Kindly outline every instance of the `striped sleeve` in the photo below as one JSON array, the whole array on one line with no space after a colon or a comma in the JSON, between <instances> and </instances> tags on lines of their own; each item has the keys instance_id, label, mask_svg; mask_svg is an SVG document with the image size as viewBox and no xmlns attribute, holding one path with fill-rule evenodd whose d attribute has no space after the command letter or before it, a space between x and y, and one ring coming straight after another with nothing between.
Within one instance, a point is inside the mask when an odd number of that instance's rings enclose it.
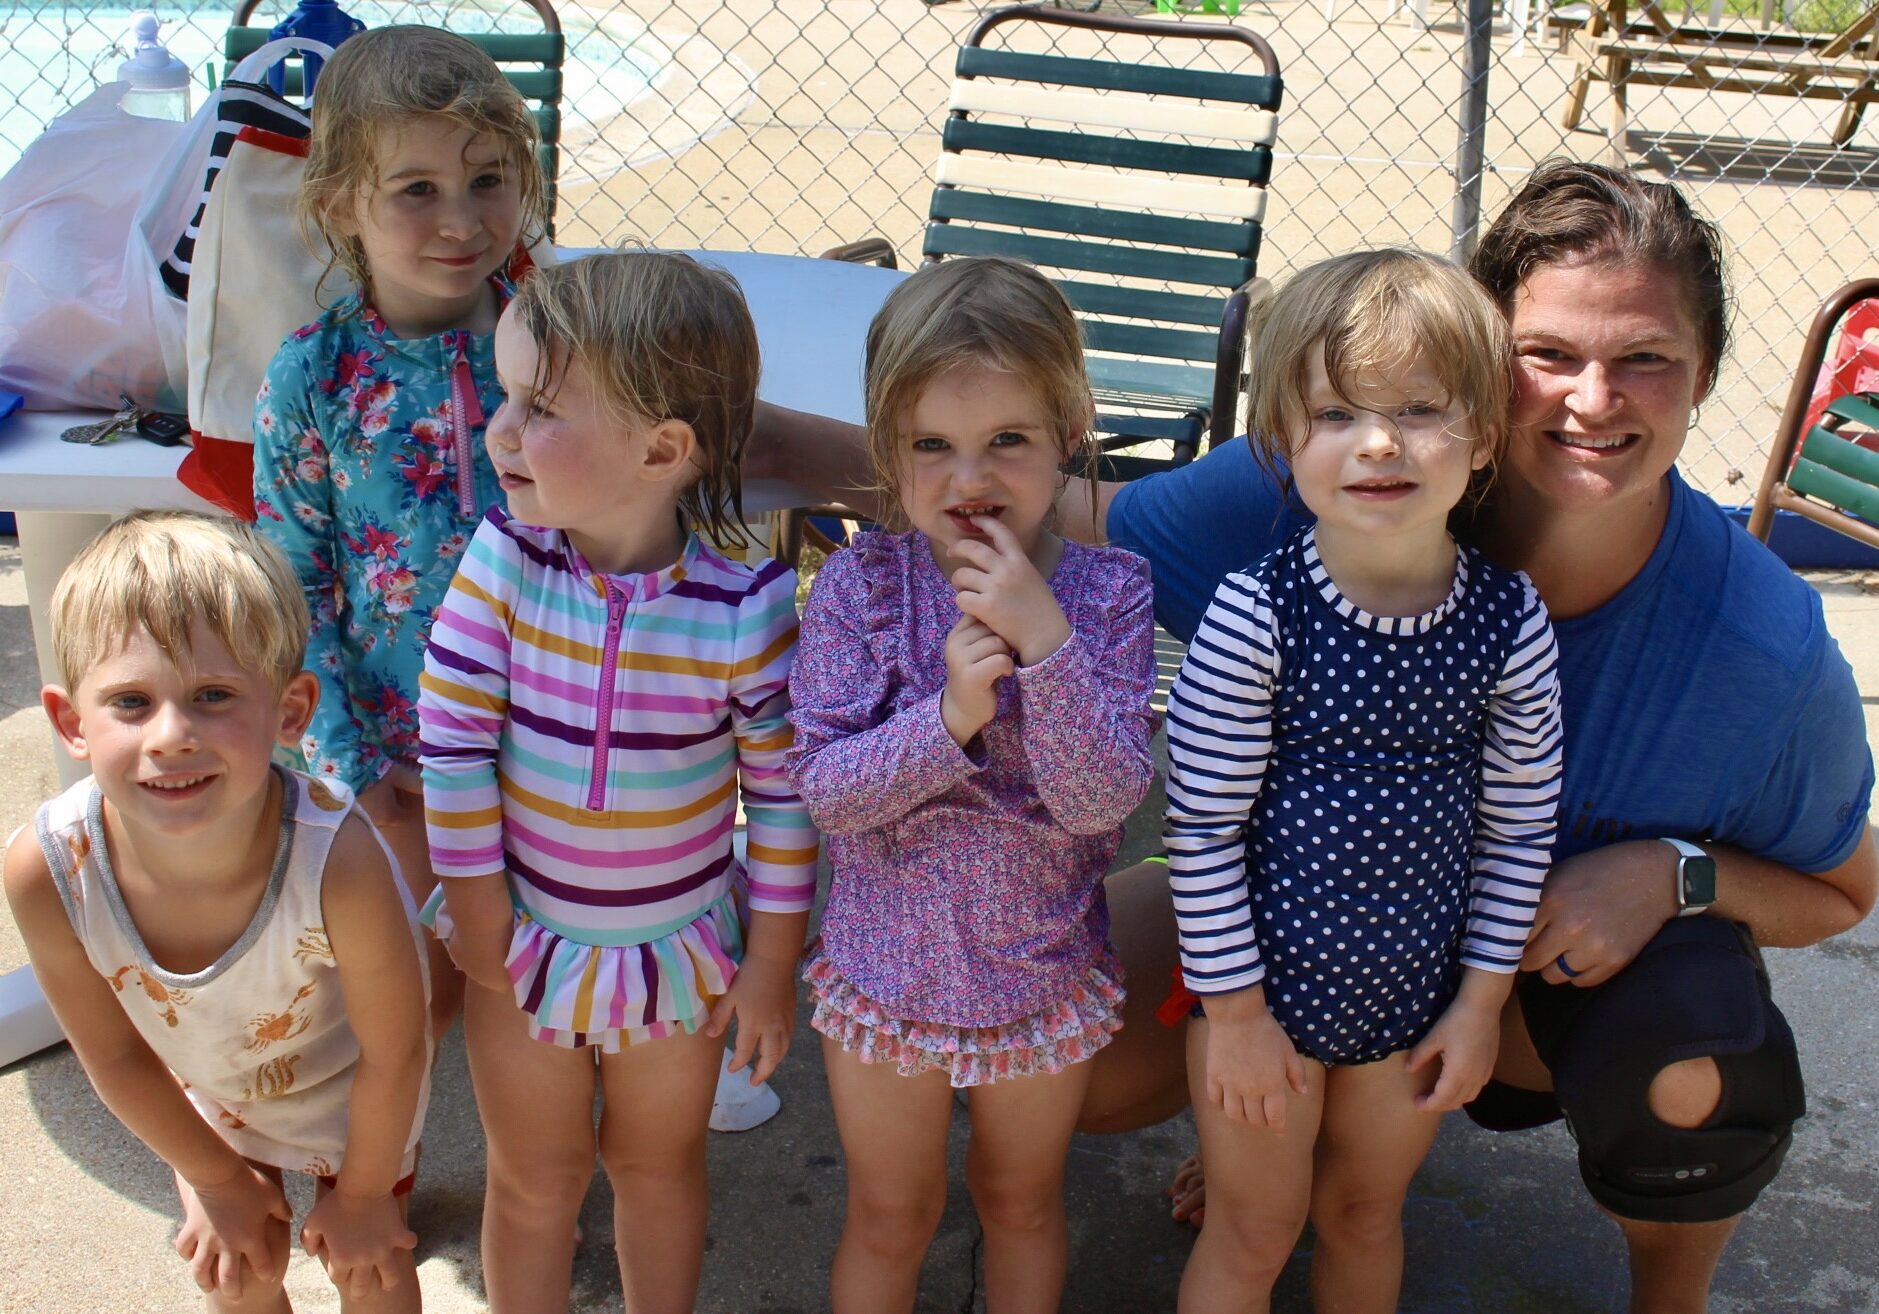
<instances>
[{"instance_id":1,"label":"striped sleeve","mask_svg":"<svg viewBox=\"0 0 1879 1314\"><path fill-rule=\"evenodd\" d=\"M1523 575L1524 600L1516 638L1489 702L1481 764L1468 921L1462 952L1464 965L1503 974L1517 969L1533 923L1556 834L1562 770L1562 726L1555 640L1544 606Z\"/></svg>"},{"instance_id":2,"label":"striped sleeve","mask_svg":"<svg viewBox=\"0 0 1879 1314\"><path fill-rule=\"evenodd\" d=\"M746 867L751 910L786 914L808 910L813 903L819 839L805 805L785 773L784 760L792 744L788 679L798 640L795 573L773 561L765 567L765 576L739 609L737 646L728 695L739 766L740 791L747 823L748 846Z\"/></svg>"},{"instance_id":3,"label":"striped sleeve","mask_svg":"<svg viewBox=\"0 0 1879 1314\"><path fill-rule=\"evenodd\" d=\"M440 876L483 876L505 872L498 754L509 705L515 598L519 595L521 560L517 545L498 523L488 518L478 528L433 623L419 688L420 752L432 866Z\"/></svg>"},{"instance_id":4,"label":"striped sleeve","mask_svg":"<svg viewBox=\"0 0 1879 1314\"><path fill-rule=\"evenodd\" d=\"M1262 784L1272 746L1273 689L1279 673L1276 622L1264 593L1252 577L1236 573L1222 582L1187 652L1167 706L1169 766L1164 832L1184 979L1195 994L1223 994L1256 985L1266 976L1256 943L1246 863L1246 828Z\"/></svg>"}]
</instances>

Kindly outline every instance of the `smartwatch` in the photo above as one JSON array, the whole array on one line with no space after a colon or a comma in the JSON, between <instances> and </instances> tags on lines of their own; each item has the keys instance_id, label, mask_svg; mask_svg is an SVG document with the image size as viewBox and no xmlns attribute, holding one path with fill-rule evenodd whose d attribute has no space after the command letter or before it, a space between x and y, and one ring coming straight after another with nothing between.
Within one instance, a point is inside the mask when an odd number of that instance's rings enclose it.
<instances>
[{"instance_id":1,"label":"smartwatch","mask_svg":"<svg viewBox=\"0 0 1879 1314\"><path fill-rule=\"evenodd\" d=\"M1676 849L1679 855L1675 888L1678 906L1677 917L1688 917L1706 913L1717 899L1716 861L1696 844L1680 839L1664 837L1663 841Z\"/></svg>"}]
</instances>

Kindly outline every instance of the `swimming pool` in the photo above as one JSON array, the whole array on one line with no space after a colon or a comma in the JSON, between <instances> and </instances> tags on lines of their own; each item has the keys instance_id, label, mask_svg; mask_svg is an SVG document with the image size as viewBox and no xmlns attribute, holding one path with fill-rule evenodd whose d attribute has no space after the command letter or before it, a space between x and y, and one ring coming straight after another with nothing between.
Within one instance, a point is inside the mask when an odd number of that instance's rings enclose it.
<instances>
[{"instance_id":1,"label":"swimming pool","mask_svg":"<svg viewBox=\"0 0 1879 1314\"><path fill-rule=\"evenodd\" d=\"M0 6L0 128L0 172L10 167L44 125L101 83L115 80L132 14L149 7L119 3L87 8L69 4L16 4ZM640 21L624 13L594 15L569 7L560 12L568 47L562 102L567 131L612 120L649 89L671 53ZM233 9L229 0L189 0L153 6L164 22L160 40L193 70L192 109L200 105L213 71L218 81L222 69L221 40ZM489 4L452 3L445 12L447 25L457 31L528 30L535 18L525 7L498 3ZM372 27L395 21L437 20L437 12L422 13L407 5L345 0L345 9ZM511 9L520 11L515 20L503 21Z\"/></svg>"}]
</instances>

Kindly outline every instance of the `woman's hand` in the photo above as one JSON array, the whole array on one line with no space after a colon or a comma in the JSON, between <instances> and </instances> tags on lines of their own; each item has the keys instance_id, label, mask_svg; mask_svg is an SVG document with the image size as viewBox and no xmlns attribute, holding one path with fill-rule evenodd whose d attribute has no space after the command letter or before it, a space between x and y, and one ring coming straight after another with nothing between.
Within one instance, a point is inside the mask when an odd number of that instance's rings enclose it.
<instances>
[{"instance_id":1,"label":"woman's hand","mask_svg":"<svg viewBox=\"0 0 1879 1314\"><path fill-rule=\"evenodd\" d=\"M1220 1106L1229 1119L1267 1127L1276 1133L1284 1131L1288 1089L1302 1096L1308 1092L1304 1066L1290 1040L1263 1003L1263 989L1257 986L1231 995L1209 997L1202 1002L1208 1021L1205 1063L1208 1102Z\"/></svg>"},{"instance_id":2,"label":"woman's hand","mask_svg":"<svg viewBox=\"0 0 1879 1314\"><path fill-rule=\"evenodd\" d=\"M389 1193L366 1197L351 1196L338 1188L325 1193L311 1210L301 1231L301 1242L306 1252L322 1261L332 1281L343 1295L358 1299L396 1286L401 1276L392 1263L396 1251L415 1249L417 1238L407 1225L396 1198Z\"/></svg>"},{"instance_id":3,"label":"woman's hand","mask_svg":"<svg viewBox=\"0 0 1879 1314\"><path fill-rule=\"evenodd\" d=\"M965 539L951 546L951 556L969 563L955 570L951 577L959 610L983 623L1009 645L1020 665L1033 666L1051 655L1070 637L1071 628L1047 583L1022 548L1014 533L994 516L976 516L972 522L989 541Z\"/></svg>"},{"instance_id":4,"label":"woman's hand","mask_svg":"<svg viewBox=\"0 0 1879 1314\"><path fill-rule=\"evenodd\" d=\"M940 703L941 718L950 736L962 748L995 716L997 707L996 680L1014 673L1013 661L1007 642L981 622L964 613L948 633L944 651L948 678Z\"/></svg>"},{"instance_id":5,"label":"woman's hand","mask_svg":"<svg viewBox=\"0 0 1879 1314\"><path fill-rule=\"evenodd\" d=\"M1582 853L1554 865L1546 878L1533 932L1521 965L1526 970L1540 971L1547 982L1588 987L1601 984L1623 969L1676 913L1676 850L1656 839L1619 843Z\"/></svg>"},{"instance_id":6,"label":"woman's hand","mask_svg":"<svg viewBox=\"0 0 1879 1314\"><path fill-rule=\"evenodd\" d=\"M287 1227L293 1216L280 1186L246 1161L238 1161L233 1175L216 1183L196 1186L177 1174L177 1185L186 1215L173 1247L187 1263L197 1287L235 1301L241 1297L246 1277L244 1267L264 1283L274 1283L284 1275L287 1258Z\"/></svg>"},{"instance_id":7,"label":"woman's hand","mask_svg":"<svg viewBox=\"0 0 1879 1314\"><path fill-rule=\"evenodd\" d=\"M730 987L714 1009L705 1031L715 1037L722 1037L735 1018L738 1032L728 1070L735 1073L751 1065L750 1084L754 1086L768 1079L786 1055L791 1042L796 1010L796 961L748 953Z\"/></svg>"}]
</instances>

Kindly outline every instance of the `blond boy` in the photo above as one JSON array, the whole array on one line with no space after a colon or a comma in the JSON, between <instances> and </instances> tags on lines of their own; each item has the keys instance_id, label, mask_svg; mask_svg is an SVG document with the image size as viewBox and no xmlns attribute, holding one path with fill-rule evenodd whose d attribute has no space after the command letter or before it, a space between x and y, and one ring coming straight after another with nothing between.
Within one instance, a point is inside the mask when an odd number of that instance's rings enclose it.
<instances>
[{"instance_id":1,"label":"blond boy","mask_svg":"<svg viewBox=\"0 0 1879 1314\"><path fill-rule=\"evenodd\" d=\"M47 997L101 1099L175 1174L185 1216L175 1244L213 1311L282 1311L291 1214L281 1187L283 1170L309 1172L319 1183L300 1240L326 1266L348 1313L421 1308L402 1196L409 1188L428 1083L427 982L413 911L386 849L347 791L271 764L274 746L296 744L318 698L317 680L301 668L308 625L302 594L287 563L244 524L180 513L136 513L115 523L78 554L52 598L53 644L63 683L44 687L41 701L67 751L93 774L46 804L5 849L4 889Z\"/></svg>"}]
</instances>

